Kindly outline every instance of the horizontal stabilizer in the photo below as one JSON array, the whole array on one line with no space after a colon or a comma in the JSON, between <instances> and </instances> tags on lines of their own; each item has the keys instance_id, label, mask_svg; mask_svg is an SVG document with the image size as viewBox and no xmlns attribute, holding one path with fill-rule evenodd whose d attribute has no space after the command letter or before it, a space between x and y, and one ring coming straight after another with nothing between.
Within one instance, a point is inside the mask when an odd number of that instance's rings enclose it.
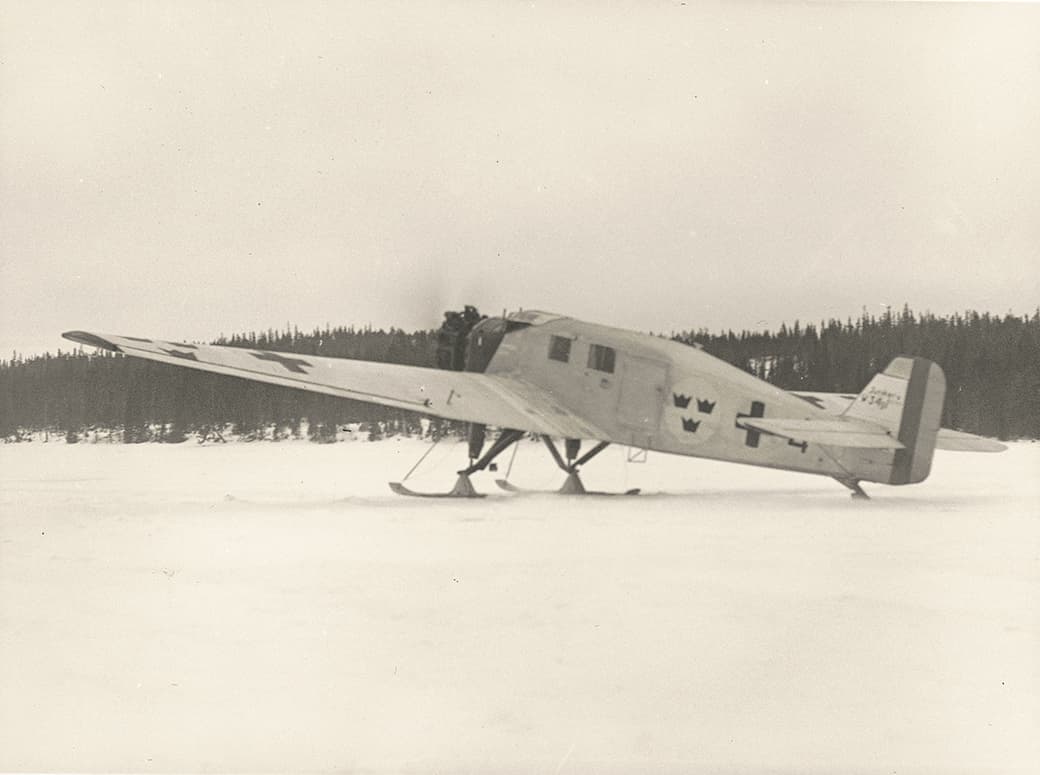
<instances>
[{"instance_id":1,"label":"horizontal stabilizer","mask_svg":"<svg viewBox=\"0 0 1040 775\"><path fill-rule=\"evenodd\" d=\"M879 426L856 420L827 420L803 419L760 418L740 417L740 426L796 441L830 446L881 449L902 449L904 445Z\"/></svg>"},{"instance_id":2,"label":"horizontal stabilizer","mask_svg":"<svg viewBox=\"0 0 1040 775\"><path fill-rule=\"evenodd\" d=\"M935 448L950 451L983 452L1001 452L1007 449L1006 445L994 440L963 432L942 428L938 430ZM796 396L831 414L842 415L858 397L851 394L794 392Z\"/></svg>"},{"instance_id":3,"label":"horizontal stabilizer","mask_svg":"<svg viewBox=\"0 0 1040 775\"><path fill-rule=\"evenodd\" d=\"M935 448L950 451L993 452L1001 452L1007 449L1006 445L994 440L963 432L942 428L938 432Z\"/></svg>"}]
</instances>

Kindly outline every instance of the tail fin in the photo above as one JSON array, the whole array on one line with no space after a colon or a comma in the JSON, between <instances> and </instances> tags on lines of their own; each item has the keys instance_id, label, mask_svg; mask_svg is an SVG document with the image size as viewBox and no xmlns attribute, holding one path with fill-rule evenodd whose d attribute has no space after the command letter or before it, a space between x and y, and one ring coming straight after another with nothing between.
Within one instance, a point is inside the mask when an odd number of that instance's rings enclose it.
<instances>
[{"instance_id":1,"label":"tail fin","mask_svg":"<svg viewBox=\"0 0 1040 775\"><path fill-rule=\"evenodd\" d=\"M941 418L946 386L944 373L938 365L924 358L900 356L896 358L879 374L874 377L842 416L867 421L883 427L903 443L904 449L895 450L889 480L889 484L909 484L923 481L929 474Z\"/></svg>"}]
</instances>

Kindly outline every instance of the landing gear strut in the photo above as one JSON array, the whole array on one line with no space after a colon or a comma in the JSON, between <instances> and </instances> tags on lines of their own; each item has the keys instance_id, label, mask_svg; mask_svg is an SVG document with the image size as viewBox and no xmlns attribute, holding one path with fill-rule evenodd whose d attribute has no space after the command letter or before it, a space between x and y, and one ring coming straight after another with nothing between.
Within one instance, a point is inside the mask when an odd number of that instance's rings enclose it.
<instances>
[{"instance_id":1,"label":"landing gear strut","mask_svg":"<svg viewBox=\"0 0 1040 775\"><path fill-rule=\"evenodd\" d=\"M424 493L412 490L400 482L390 482L392 491L402 495L426 497L480 498L485 495L476 491L470 479L471 474L490 468L494 470L491 462L510 446L524 437L525 431L510 429L503 430L487 451L482 454L486 431L484 425L472 424L469 429L468 442L470 466L458 471L458 477L451 491L440 493ZM588 492L579 477L579 468L592 459L609 446L609 442L603 441L596 444L583 455L579 456L581 442L577 439L566 439L564 447L565 459L548 436L541 437L559 468L568 475L561 489L554 492L576 495L593 494L597 495L616 494L634 495L640 493L638 488L619 493ZM503 478L496 482L502 489L512 492L525 492Z\"/></svg>"},{"instance_id":2,"label":"landing gear strut","mask_svg":"<svg viewBox=\"0 0 1040 775\"><path fill-rule=\"evenodd\" d=\"M458 477L452 489L446 493L423 493L412 490L400 482L392 482L388 484L394 492L404 495L427 497L454 497L475 498L484 497L484 494L477 492L473 486L470 476L489 467L494 459L506 449L525 435L524 431L512 429L505 429L487 451L481 456L485 438L486 430L485 425L473 424L469 428L468 440L470 464L467 468L458 471Z\"/></svg>"},{"instance_id":3,"label":"landing gear strut","mask_svg":"<svg viewBox=\"0 0 1040 775\"><path fill-rule=\"evenodd\" d=\"M565 494L583 494L587 492L579 476L578 469L606 448L610 442L600 442L581 457L575 460L580 450L580 439L565 439L565 445L566 463L560 454L556 446L548 436L542 436L542 439L558 466L567 474L567 478L558 492Z\"/></svg>"},{"instance_id":4,"label":"landing gear strut","mask_svg":"<svg viewBox=\"0 0 1040 775\"><path fill-rule=\"evenodd\" d=\"M637 488L621 492L586 491L579 475L579 468L597 455L609 446L609 442L603 441L598 443L582 456L578 458L581 442L577 439L566 439L564 448L566 459L562 456L556 446L548 436L542 436L543 441L560 469L567 473L567 478L561 488L551 492L573 495L636 495L641 491ZM495 482L504 490L517 493L530 492L516 486L503 478Z\"/></svg>"}]
</instances>

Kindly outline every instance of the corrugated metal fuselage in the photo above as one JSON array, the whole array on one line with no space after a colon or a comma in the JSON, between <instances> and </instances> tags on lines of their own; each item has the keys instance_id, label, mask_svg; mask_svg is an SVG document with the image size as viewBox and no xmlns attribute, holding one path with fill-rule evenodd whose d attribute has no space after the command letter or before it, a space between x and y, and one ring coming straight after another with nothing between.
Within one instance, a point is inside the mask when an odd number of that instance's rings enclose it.
<instances>
[{"instance_id":1,"label":"corrugated metal fuselage","mask_svg":"<svg viewBox=\"0 0 1040 775\"><path fill-rule=\"evenodd\" d=\"M696 348L661 338L562 317L546 316L533 325L507 326L498 319L486 321L483 330L496 333L492 356L481 363L481 371L536 386L551 393L556 402L598 430L600 439L643 449L824 475L888 482L893 459L892 450L852 449L802 444L740 427L741 416L822 419L834 417L800 397L775 387Z\"/></svg>"}]
</instances>

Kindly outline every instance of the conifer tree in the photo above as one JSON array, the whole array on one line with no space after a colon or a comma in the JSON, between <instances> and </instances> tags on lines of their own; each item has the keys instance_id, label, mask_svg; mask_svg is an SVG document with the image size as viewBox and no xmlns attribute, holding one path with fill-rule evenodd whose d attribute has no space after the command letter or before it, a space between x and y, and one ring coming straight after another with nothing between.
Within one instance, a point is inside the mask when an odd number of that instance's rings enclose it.
<instances>
[{"instance_id":1,"label":"conifer tree","mask_svg":"<svg viewBox=\"0 0 1040 775\"><path fill-rule=\"evenodd\" d=\"M818 325L796 321L777 330L710 333L705 328L673 335L677 341L698 345L717 357L788 390L856 393L897 354L918 355L934 360L944 368L948 384L943 426L1004 438L1040 438L1040 309L1026 315L968 312L946 316L915 313L905 305L898 313L888 310L879 317L864 312L856 319L820 321ZM17 441L36 431L70 439L122 434L123 441L165 440L172 443L192 433L200 438L221 439L226 426L235 424L244 436L263 437L272 426L298 434L305 419L311 424L310 437L328 441L345 423L366 423L384 433L388 425L415 434L419 416L394 409L131 358L105 351L99 353L76 350L25 358L16 354L0 364L0 438ZM221 337L215 344L435 367L438 333L327 326L307 333L294 329ZM438 421L429 432L459 433L464 424Z\"/></svg>"}]
</instances>

